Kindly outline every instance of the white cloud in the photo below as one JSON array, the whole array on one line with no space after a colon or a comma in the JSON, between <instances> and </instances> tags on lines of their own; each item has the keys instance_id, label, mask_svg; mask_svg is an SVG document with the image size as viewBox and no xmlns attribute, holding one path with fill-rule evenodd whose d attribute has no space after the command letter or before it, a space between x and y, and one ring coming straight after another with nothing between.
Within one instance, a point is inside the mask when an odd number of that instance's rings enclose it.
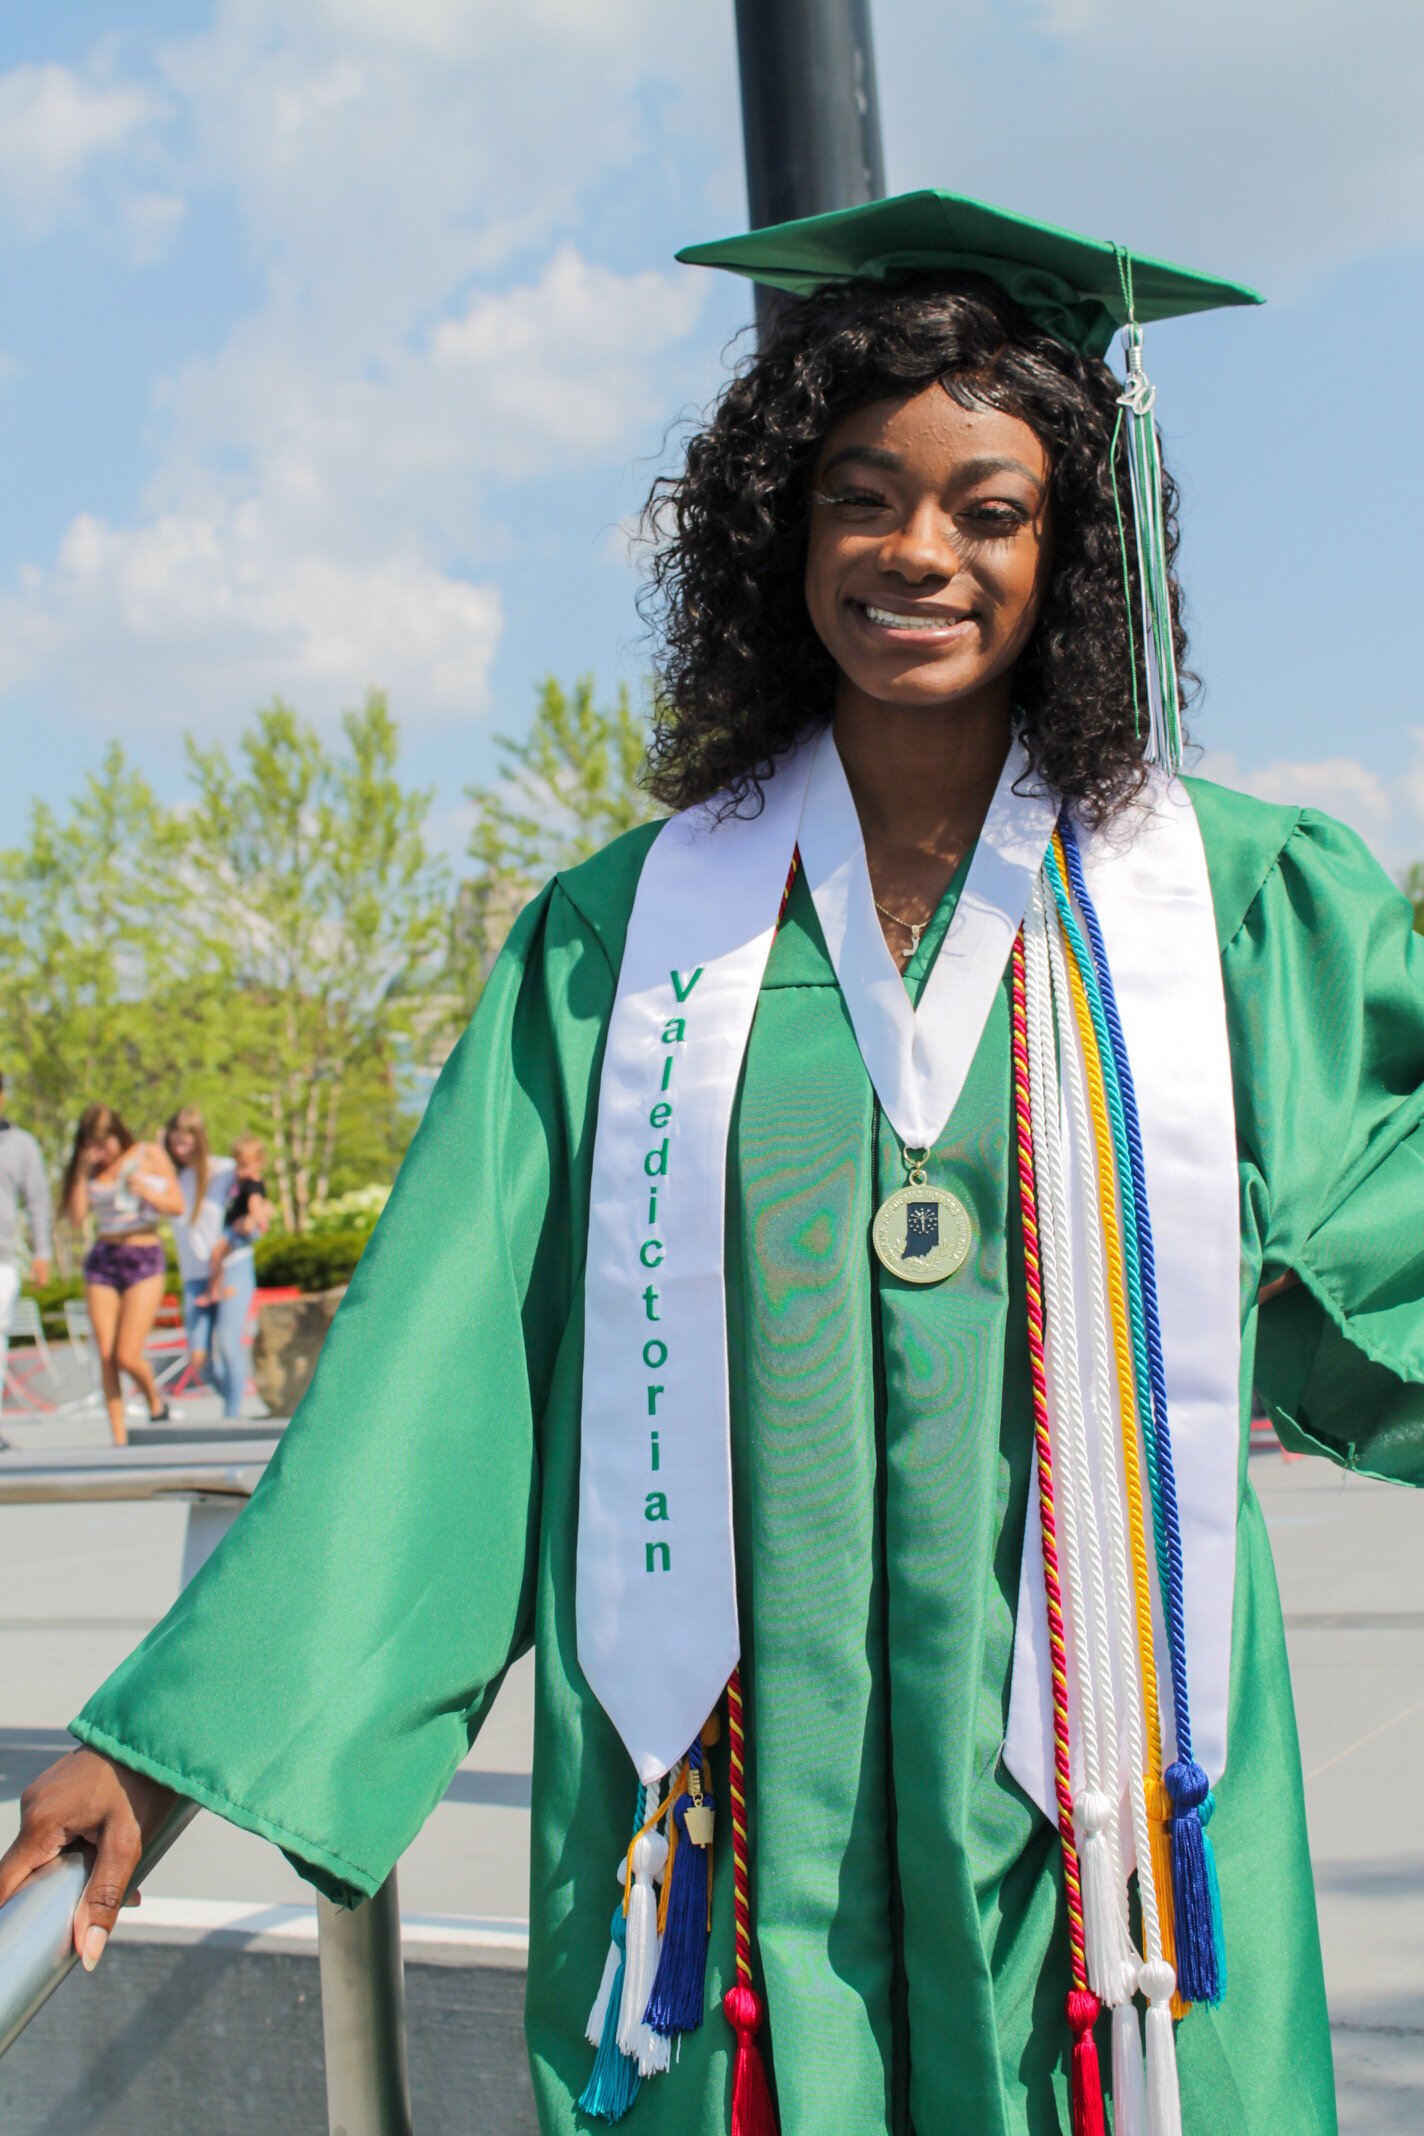
<instances>
[{"instance_id":1,"label":"white cloud","mask_svg":"<svg viewBox=\"0 0 1424 2136\"><path fill-rule=\"evenodd\" d=\"M361 561L288 548L262 499L204 516L162 516L135 528L114 528L87 514L71 522L51 570L28 573L18 594L0 601L0 687L24 684L40 671L61 691L68 689L101 726L148 733L217 726L277 692L329 715L375 686L390 688L407 717L476 714L483 710L501 622L499 594L411 557Z\"/></svg>"},{"instance_id":2,"label":"white cloud","mask_svg":"<svg viewBox=\"0 0 1424 2136\"><path fill-rule=\"evenodd\" d=\"M1270 802L1316 808L1345 822L1362 836L1386 866L1397 871L1424 856L1424 728L1411 729L1414 759L1402 776L1388 781L1354 757L1340 755L1311 760L1277 759L1261 765L1243 766L1236 753L1207 751L1194 768L1202 776Z\"/></svg>"},{"instance_id":3,"label":"white cloud","mask_svg":"<svg viewBox=\"0 0 1424 2136\"><path fill-rule=\"evenodd\" d=\"M687 72L706 39L693 0L629 0L597 10L578 0L530 0L517 15L436 0L219 0L206 28L159 53L168 128L162 153L136 156L114 198L134 260L154 255L210 194L237 209L263 297L213 354L180 362L156 388L152 472L129 523L84 512L72 521L52 561L29 566L0 606L0 686L79 706L96 723L168 732L229 721L276 689L327 719L371 683L391 688L403 719L427 723L483 709L502 620L492 566L507 548L499 487L561 468L619 461L659 403L658 364L693 328L706 288L683 273L613 272L570 240L591 189L616 177L647 144L641 101L662 59Z\"/></svg>"},{"instance_id":4,"label":"white cloud","mask_svg":"<svg viewBox=\"0 0 1424 2136\"><path fill-rule=\"evenodd\" d=\"M494 539L487 502L492 485L619 452L644 412L652 360L692 324L701 292L681 278L613 275L562 246L535 283L477 296L378 374L333 376L305 357L278 314L250 321L218 359L183 373L172 391L171 441L139 522L125 528L85 513L71 522L52 567L29 570L0 608L0 692L43 681L101 725L154 732L223 723L276 690L328 720L371 685L389 688L404 719L416 725L483 712L502 621L498 592L448 564L449 552Z\"/></svg>"},{"instance_id":5,"label":"white cloud","mask_svg":"<svg viewBox=\"0 0 1424 2136\"><path fill-rule=\"evenodd\" d=\"M0 76L0 214L23 238L40 239L75 202L83 178L96 158L125 150L158 110L152 93L132 83L90 82L61 64L21 65Z\"/></svg>"},{"instance_id":6,"label":"white cloud","mask_svg":"<svg viewBox=\"0 0 1424 2136\"><path fill-rule=\"evenodd\" d=\"M1424 242L1424 141L1418 123L1418 83L1424 64L1424 9L1397 0L1197 0L1189 7L1132 0L961 0L952 10L927 9L921 0L878 0L874 18L893 185L943 184L1259 284L1282 299L1315 276L1388 247Z\"/></svg>"}]
</instances>

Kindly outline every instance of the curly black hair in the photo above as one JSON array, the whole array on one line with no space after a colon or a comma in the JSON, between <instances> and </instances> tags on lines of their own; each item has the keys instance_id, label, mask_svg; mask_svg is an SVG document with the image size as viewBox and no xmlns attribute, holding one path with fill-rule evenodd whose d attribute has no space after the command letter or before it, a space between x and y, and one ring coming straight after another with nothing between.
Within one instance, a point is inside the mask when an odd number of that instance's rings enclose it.
<instances>
[{"instance_id":1,"label":"curly black hair","mask_svg":"<svg viewBox=\"0 0 1424 2136\"><path fill-rule=\"evenodd\" d=\"M1083 356L1045 333L993 283L976 275L933 273L887 283L842 281L784 308L764 349L744 360L686 449L683 470L655 482L645 515L654 550L643 610L653 636L658 684L646 784L656 800L681 809L726 790L729 808L760 804L761 784L812 718L832 711L836 670L810 623L803 590L810 476L824 440L843 415L878 399L909 397L937 381L961 406L994 408L1026 422L1043 444L1050 464L1051 561L1039 617L1015 672L1015 699L1033 769L1096 824L1114 815L1141 788L1143 739L1134 705L1128 601L1139 614L1135 554L1124 571L1111 464L1121 385L1103 361ZM1177 489L1165 478L1168 564L1177 550ZM1124 424L1116 447L1116 480L1126 513L1130 491ZM1183 670L1186 643L1173 574L1173 624L1184 689L1195 680Z\"/></svg>"}]
</instances>

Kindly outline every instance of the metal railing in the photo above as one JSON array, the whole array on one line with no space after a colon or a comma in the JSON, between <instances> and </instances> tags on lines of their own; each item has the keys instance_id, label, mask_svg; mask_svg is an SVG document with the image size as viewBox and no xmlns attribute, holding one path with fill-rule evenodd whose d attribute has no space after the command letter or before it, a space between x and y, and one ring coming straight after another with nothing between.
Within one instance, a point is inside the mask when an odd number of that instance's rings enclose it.
<instances>
[{"instance_id":1,"label":"metal railing","mask_svg":"<svg viewBox=\"0 0 1424 2136\"><path fill-rule=\"evenodd\" d=\"M394 1872L373 1899L351 1910L317 1901L318 1944L330 2136L411 2136L404 2011L404 1982L397 1883ZM254 1449L215 1446L177 1458L178 1448L121 1449L32 1457L8 1455L0 1472L0 1504L165 1499L189 1502L191 1533L184 1561L187 1578L215 1540L213 1515L239 1511L266 1466ZM4 2054L74 1968L73 1921L90 1870L87 1853L74 1849L34 1874L0 1911L0 2055ZM184 1801L173 1811L142 1857L135 1882L142 1881L197 1814L197 1805Z\"/></svg>"}]
</instances>

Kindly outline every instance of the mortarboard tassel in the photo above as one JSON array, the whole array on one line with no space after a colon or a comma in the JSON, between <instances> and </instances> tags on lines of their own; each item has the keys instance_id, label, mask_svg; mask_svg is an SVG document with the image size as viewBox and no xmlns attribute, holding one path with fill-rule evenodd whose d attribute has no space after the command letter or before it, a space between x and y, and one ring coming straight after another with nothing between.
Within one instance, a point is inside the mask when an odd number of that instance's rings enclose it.
<instances>
[{"instance_id":1,"label":"mortarboard tassel","mask_svg":"<svg viewBox=\"0 0 1424 2136\"><path fill-rule=\"evenodd\" d=\"M645 2014L647 2023L658 2033L670 2035L696 2030L704 2019L705 1975L710 1919L712 1817L714 1806L703 1763L701 1736L688 1754L686 1789L677 1793L670 1813L676 1832L665 1880L665 1925L655 1984Z\"/></svg>"},{"instance_id":2,"label":"mortarboard tassel","mask_svg":"<svg viewBox=\"0 0 1424 2136\"><path fill-rule=\"evenodd\" d=\"M618 2048L617 2036L621 2002L625 1925L621 1903L615 1910L612 1921L612 1943L619 1956L606 2000L603 2025L593 2069L578 2102L579 2110L592 2117L614 2123L620 2121L633 2105L641 2085L637 2065Z\"/></svg>"}]
</instances>

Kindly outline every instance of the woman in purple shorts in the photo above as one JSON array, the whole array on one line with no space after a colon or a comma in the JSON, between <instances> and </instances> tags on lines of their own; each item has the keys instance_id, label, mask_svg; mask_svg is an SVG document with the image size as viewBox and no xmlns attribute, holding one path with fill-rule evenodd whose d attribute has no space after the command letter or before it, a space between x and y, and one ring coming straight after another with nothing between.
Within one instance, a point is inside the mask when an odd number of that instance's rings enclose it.
<instances>
[{"instance_id":1,"label":"woman in purple shorts","mask_svg":"<svg viewBox=\"0 0 1424 2136\"><path fill-rule=\"evenodd\" d=\"M164 1291L165 1259L157 1218L182 1215L183 1198L171 1160L159 1144L137 1143L114 1109L94 1103L81 1116L63 1183L62 1206L70 1222L77 1226L92 1217L96 1238L84 1262L87 1307L100 1356L104 1394L115 1445L127 1444L121 1374L126 1372L146 1399L151 1417L159 1422L169 1414L143 1352Z\"/></svg>"}]
</instances>

